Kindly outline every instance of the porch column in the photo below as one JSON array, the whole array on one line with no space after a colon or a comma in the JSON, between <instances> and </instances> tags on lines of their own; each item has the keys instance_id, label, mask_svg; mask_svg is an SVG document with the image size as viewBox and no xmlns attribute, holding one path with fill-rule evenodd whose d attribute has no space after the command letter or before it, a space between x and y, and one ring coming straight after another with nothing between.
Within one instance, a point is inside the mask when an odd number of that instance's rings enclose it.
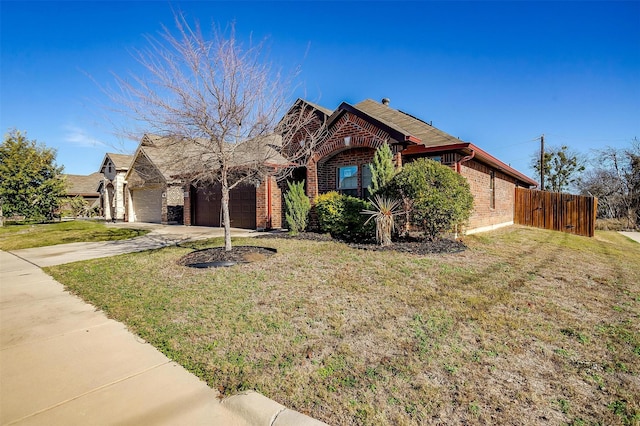
<instances>
[{"instance_id":1,"label":"porch column","mask_svg":"<svg viewBox=\"0 0 640 426\"><path fill-rule=\"evenodd\" d=\"M104 181L106 182L103 185L103 208L104 212L105 220L108 221L112 220L111 209L111 201L109 197L109 193L107 185L108 185L108 181Z\"/></svg>"},{"instance_id":2,"label":"porch column","mask_svg":"<svg viewBox=\"0 0 640 426\"><path fill-rule=\"evenodd\" d=\"M131 193L127 185L125 192L126 191L126 201L127 209L127 221L130 222L135 222L135 218L134 209Z\"/></svg>"},{"instance_id":3,"label":"porch column","mask_svg":"<svg viewBox=\"0 0 640 426\"><path fill-rule=\"evenodd\" d=\"M307 187L307 195L312 201L318 196L318 190L317 163L315 161L311 161L307 166L307 177L306 181Z\"/></svg>"},{"instance_id":4,"label":"porch column","mask_svg":"<svg viewBox=\"0 0 640 426\"><path fill-rule=\"evenodd\" d=\"M191 183L192 182L188 181L182 185L183 193L183 222L185 226L192 226L191 220L191 216L192 200L190 196L191 190Z\"/></svg>"}]
</instances>

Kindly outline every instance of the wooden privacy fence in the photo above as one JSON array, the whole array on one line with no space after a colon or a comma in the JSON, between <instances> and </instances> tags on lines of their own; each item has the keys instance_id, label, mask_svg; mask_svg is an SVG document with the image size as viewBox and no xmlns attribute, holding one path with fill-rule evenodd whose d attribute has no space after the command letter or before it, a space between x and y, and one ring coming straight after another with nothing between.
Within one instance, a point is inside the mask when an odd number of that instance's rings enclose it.
<instances>
[{"instance_id":1,"label":"wooden privacy fence","mask_svg":"<svg viewBox=\"0 0 640 426\"><path fill-rule=\"evenodd\" d=\"M597 198L521 188L516 188L514 209L514 222L518 224L552 230L560 231L590 237L594 237L597 205Z\"/></svg>"}]
</instances>

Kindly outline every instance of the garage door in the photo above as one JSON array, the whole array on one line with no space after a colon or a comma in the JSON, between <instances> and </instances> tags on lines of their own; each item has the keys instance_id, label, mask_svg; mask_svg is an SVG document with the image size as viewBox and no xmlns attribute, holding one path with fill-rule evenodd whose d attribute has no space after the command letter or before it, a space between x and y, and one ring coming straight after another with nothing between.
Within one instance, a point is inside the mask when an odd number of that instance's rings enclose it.
<instances>
[{"instance_id":1,"label":"garage door","mask_svg":"<svg viewBox=\"0 0 640 426\"><path fill-rule=\"evenodd\" d=\"M220 227L222 223L221 204L221 192L220 185L218 184L212 187L192 189L193 214L193 224L200 226L209 226ZM230 193L229 209L231 221L231 227L237 228L252 229L256 229L256 190L254 186L250 185L245 185L234 188Z\"/></svg>"},{"instance_id":2,"label":"garage door","mask_svg":"<svg viewBox=\"0 0 640 426\"><path fill-rule=\"evenodd\" d=\"M135 217L136 222L161 223L162 217L162 190L136 190L132 192L132 199Z\"/></svg>"}]
</instances>

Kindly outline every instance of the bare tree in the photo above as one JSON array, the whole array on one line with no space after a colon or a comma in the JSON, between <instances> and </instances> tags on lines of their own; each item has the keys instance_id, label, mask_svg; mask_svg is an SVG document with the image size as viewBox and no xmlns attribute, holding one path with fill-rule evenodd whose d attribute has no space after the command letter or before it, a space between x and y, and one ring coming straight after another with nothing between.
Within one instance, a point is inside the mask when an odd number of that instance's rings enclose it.
<instances>
[{"instance_id":1,"label":"bare tree","mask_svg":"<svg viewBox=\"0 0 640 426\"><path fill-rule=\"evenodd\" d=\"M626 218L628 228L634 228L640 224L640 142L639 138L634 138L629 147L622 149L608 148L594 152L594 167L590 169L580 184L583 193L598 197L599 211L599 216L607 218Z\"/></svg>"},{"instance_id":2,"label":"bare tree","mask_svg":"<svg viewBox=\"0 0 640 426\"><path fill-rule=\"evenodd\" d=\"M229 206L229 193L233 188L246 183L258 184L269 175L283 176L294 167L305 164L317 141L321 126L314 125L318 118L312 105L300 100L287 110L289 103L287 95L293 77L286 79L266 61L265 41L245 47L236 39L234 26L230 25L225 32L213 25L211 38L204 37L199 25L191 26L182 14L175 15L176 35L164 25L158 38L148 37L149 48L133 52L134 56L144 71L126 78L115 76L119 91L111 93L113 98L146 127L146 132L160 136L176 174L200 186L220 183L226 251L231 249Z\"/></svg>"}]
</instances>

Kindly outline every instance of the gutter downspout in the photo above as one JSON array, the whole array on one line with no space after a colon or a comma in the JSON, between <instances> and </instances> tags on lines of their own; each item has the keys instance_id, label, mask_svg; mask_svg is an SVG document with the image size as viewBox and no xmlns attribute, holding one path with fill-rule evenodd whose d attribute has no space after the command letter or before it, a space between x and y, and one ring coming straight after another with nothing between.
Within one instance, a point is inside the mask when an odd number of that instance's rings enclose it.
<instances>
[{"instance_id":1,"label":"gutter downspout","mask_svg":"<svg viewBox=\"0 0 640 426\"><path fill-rule=\"evenodd\" d=\"M465 162L469 161L475 157L475 150L471 149L471 154L464 157L460 160L461 161L456 162L456 171L459 175L461 172L461 164Z\"/></svg>"}]
</instances>

